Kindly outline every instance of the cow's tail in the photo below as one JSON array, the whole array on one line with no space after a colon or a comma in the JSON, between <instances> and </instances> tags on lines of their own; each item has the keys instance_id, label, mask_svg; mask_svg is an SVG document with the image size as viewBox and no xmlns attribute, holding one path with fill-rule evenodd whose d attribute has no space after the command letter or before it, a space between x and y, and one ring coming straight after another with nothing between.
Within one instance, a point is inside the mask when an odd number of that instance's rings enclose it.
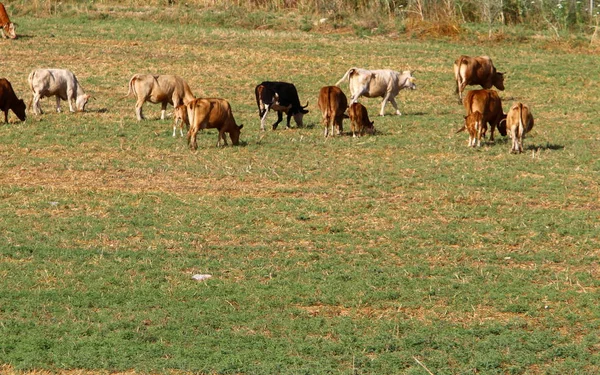
<instances>
[{"instance_id":1,"label":"cow's tail","mask_svg":"<svg viewBox=\"0 0 600 375\"><path fill-rule=\"evenodd\" d=\"M350 79L349 78L350 74L357 68L350 68L345 74L339 81L335 83L335 86L339 86L343 82Z\"/></svg>"},{"instance_id":2,"label":"cow's tail","mask_svg":"<svg viewBox=\"0 0 600 375\"><path fill-rule=\"evenodd\" d=\"M128 93L124 96L120 98L123 99L129 97L133 92L134 96L137 96L135 89L134 82L137 78L138 77L136 73L130 80L128 86Z\"/></svg>"},{"instance_id":3,"label":"cow's tail","mask_svg":"<svg viewBox=\"0 0 600 375\"><path fill-rule=\"evenodd\" d=\"M456 133L454 134L459 133L466 130L466 125L463 125L463 127L459 129L455 132Z\"/></svg>"},{"instance_id":4,"label":"cow's tail","mask_svg":"<svg viewBox=\"0 0 600 375\"><path fill-rule=\"evenodd\" d=\"M454 66L455 74L455 83L456 81L455 93L458 94L459 92L460 83L466 79L466 78L461 76L461 67L464 61L464 56L460 56L455 62Z\"/></svg>"},{"instance_id":5,"label":"cow's tail","mask_svg":"<svg viewBox=\"0 0 600 375\"><path fill-rule=\"evenodd\" d=\"M29 74L28 79L28 83L30 88L32 92L32 96L29 103L30 110L33 103L33 99L35 94L35 91L33 85L33 80L35 76L36 70L34 70Z\"/></svg>"},{"instance_id":6,"label":"cow's tail","mask_svg":"<svg viewBox=\"0 0 600 375\"><path fill-rule=\"evenodd\" d=\"M521 137L523 137L525 128L525 121L523 118L523 105L522 103L518 103L519 111L519 133Z\"/></svg>"}]
</instances>

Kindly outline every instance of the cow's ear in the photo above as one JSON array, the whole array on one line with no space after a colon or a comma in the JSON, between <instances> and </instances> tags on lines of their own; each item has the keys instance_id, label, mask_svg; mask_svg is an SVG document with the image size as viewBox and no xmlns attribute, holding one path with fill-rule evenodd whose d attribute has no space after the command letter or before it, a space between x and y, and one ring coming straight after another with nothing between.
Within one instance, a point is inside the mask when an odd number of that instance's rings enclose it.
<instances>
[{"instance_id":1,"label":"cow's ear","mask_svg":"<svg viewBox=\"0 0 600 375\"><path fill-rule=\"evenodd\" d=\"M244 125L242 124L238 126L238 129L242 130L240 129L242 129Z\"/></svg>"},{"instance_id":2,"label":"cow's ear","mask_svg":"<svg viewBox=\"0 0 600 375\"><path fill-rule=\"evenodd\" d=\"M498 72L496 73L502 76L504 76L505 73L503 72Z\"/></svg>"}]
</instances>

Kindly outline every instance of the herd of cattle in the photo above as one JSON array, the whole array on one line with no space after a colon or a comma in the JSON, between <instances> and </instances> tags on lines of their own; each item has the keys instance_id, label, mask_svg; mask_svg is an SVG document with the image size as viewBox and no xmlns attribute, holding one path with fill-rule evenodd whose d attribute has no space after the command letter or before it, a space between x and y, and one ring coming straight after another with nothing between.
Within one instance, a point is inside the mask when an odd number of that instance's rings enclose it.
<instances>
[{"instance_id":1,"label":"herd of cattle","mask_svg":"<svg viewBox=\"0 0 600 375\"><path fill-rule=\"evenodd\" d=\"M495 127L504 137L508 133L512 139L511 153L522 153L522 137L532 129L534 121L529 107L522 103L513 104L507 114L503 112L501 100L494 88L504 90L504 74L497 71L488 56L472 57L462 55L454 63L454 72L458 97L466 109L464 125L457 133L467 129L469 136L468 145L472 147L479 146L490 125L490 141L494 140ZM167 104L175 106L173 137L179 124L182 137L184 125L188 128L187 137L188 143L192 149L197 149L196 135L200 129L218 128L217 146L228 143L224 133L228 133L234 146L238 144L242 125L237 125L228 101L217 98L196 98L187 83L180 77L173 75L136 74L129 81L127 97L133 94L136 98L135 111L138 120L143 120L142 107L146 101L162 105L161 119L165 118ZM343 119L350 118L352 137L375 133L374 122L369 119L367 109L357 101L361 96L383 98L380 113L383 117L386 104L390 102L399 116L400 114L395 98L402 89L416 89L415 79L411 71L369 70L354 67L348 70L335 85L322 87L319 93L318 106L321 112L325 138L343 133ZM28 83L33 95L29 110L38 115L42 113L40 98L56 96L56 111L61 112L60 99L67 101L71 112L84 111L90 95L86 94L73 73L65 69L36 69L29 74ZM267 115L270 110L277 112L277 121L271 125L274 131L283 119L283 112L287 115L286 127L290 128L290 121L293 116L298 127L302 127L308 104L302 106L295 86L291 83L265 81L256 86L255 95L263 132ZM26 119L26 105L22 99L18 99L9 81L0 77L0 107L8 123L8 109L12 110L22 122ZM15 27L6 14L4 6L0 2L0 27L3 37L16 38ZM345 81L349 82L350 102L338 85ZM469 91L463 100L463 92L467 85L481 85L483 89Z\"/></svg>"}]
</instances>

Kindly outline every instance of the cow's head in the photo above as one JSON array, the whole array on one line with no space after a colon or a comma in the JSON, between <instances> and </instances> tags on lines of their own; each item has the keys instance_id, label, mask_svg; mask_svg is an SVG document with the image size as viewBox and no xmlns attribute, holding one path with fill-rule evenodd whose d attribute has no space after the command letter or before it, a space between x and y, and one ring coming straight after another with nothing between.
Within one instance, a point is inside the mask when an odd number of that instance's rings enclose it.
<instances>
[{"instance_id":1,"label":"cow's head","mask_svg":"<svg viewBox=\"0 0 600 375\"><path fill-rule=\"evenodd\" d=\"M365 127L365 130L367 134L374 135L376 131L376 129L374 126L374 121L369 121Z\"/></svg>"},{"instance_id":2,"label":"cow's head","mask_svg":"<svg viewBox=\"0 0 600 375\"><path fill-rule=\"evenodd\" d=\"M234 125L234 129L229 132L231 139L233 145L239 145L239 138L243 125L238 125L240 126Z\"/></svg>"},{"instance_id":3,"label":"cow's head","mask_svg":"<svg viewBox=\"0 0 600 375\"><path fill-rule=\"evenodd\" d=\"M12 108L12 110L22 122L26 120L26 106L25 102L21 99L18 99Z\"/></svg>"},{"instance_id":4,"label":"cow's head","mask_svg":"<svg viewBox=\"0 0 600 375\"><path fill-rule=\"evenodd\" d=\"M14 23L11 22L3 26L4 31L7 36L12 39L16 39L17 37Z\"/></svg>"},{"instance_id":5,"label":"cow's head","mask_svg":"<svg viewBox=\"0 0 600 375\"><path fill-rule=\"evenodd\" d=\"M294 113L293 116L295 122L298 128L299 127L303 127L303 116L309 112L310 111L305 108L308 106L308 101L307 104L301 108L298 112Z\"/></svg>"},{"instance_id":6,"label":"cow's head","mask_svg":"<svg viewBox=\"0 0 600 375\"><path fill-rule=\"evenodd\" d=\"M494 75L492 84L498 89L502 91L505 89L504 84L504 73L500 72L496 72Z\"/></svg>"},{"instance_id":7,"label":"cow's head","mask_svg":"<svg viewBox=\"0 0 600 375\"><path fill-rule=\"evenodd\" d=\"M79 95L76 100L76 106L78 110L82 112L85 111L85 107L88 101L91 97L91 95L87 94L83 95Z\"/></svg>"},{"instance_id":8,"label":"cow's head","mask_svg":"<svg viewBox=\"0 0 600 375\"><path fill-rule=\"evenodd\" d=\"M503 114L501 119L497 126L498 130L502 136L506 136L507 134L507 130L506 121L507 115L505 114Z\"/></svg>"},{"instance_id":9,"label":"cow's head","mask_svg":"<svg viewBox=\"0 0 600 375\"><path fill-rule=\"evenodd\" d=\"M414 90L417 88L415 82L416 79L413 75L414 71L404 71L402 75L402 76L406 77L403 84L404 88L411 89L409 90Z\"/></svg>"}]
</instances>

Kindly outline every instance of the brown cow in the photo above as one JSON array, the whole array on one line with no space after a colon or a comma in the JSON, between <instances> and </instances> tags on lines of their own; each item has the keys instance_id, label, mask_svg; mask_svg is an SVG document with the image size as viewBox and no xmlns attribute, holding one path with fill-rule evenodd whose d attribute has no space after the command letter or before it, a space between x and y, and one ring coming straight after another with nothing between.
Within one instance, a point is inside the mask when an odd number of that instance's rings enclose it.
<instances>
[{"instance_id":1,"label":"brown cow","mask_svg":"<svg viewBox=\"0 0 600 375\"><path fill-rule=\"evenodd\" d=\"M348 107L348 103L347 98L340 88L335 86L325 86L320 89L318 101L318 106L322 113L322 120L325 128L324 133L325 138L329 135L333 136L336 135L340 135L343 131L343 119L349 117L344 113ZM331 133L328 132L331 127ZM334 128L336 129L336 133L334 133Z\"/></svg>"},{"instance_id":2,"label":"brown cow","mask_svg":"<svg viewBox=\"0 0 600 375\"><path fill-rule=\"evenodd\" d=\"M4 111L5 119L5 123L8 123L8 113L9 109L13 111L21 121L26 121L26 105L22 99L18 99L14 91L10 82L4 78L0 78L0 110Z\"/></svg>"},{"instance_id":3,"label":"brown cow","mask_svg":"<svg viewBox=\"0 0 600 375\"><path fill-rule=\"evenodd\" d=\"M161 103L161 120L165 118L167 104L171 104L175 107L189 102L195 99L194 95L186 82L181 77L173 75L162 75L136 74L129 80L127 97L133 93L137 99L135 108L136 110L136 116L139 121L143 120L142 108L143 104L148 101L154 104Z\"/></svg>"},{"instance_id":4,"label":"brown cow","mask_svg":"<svg viewBox=\"0 0 600 375\"><path fill-rule=\"evenodd\" d=\"M17 35L16 36L15 26L10 20L3 4L0 2L0 32L3 38L7 38L16 39Z\"/></svg>"},{"instance_id":5,"label":"brown cow","mask_svg":"<svg viewBox=\"0 0 600 375\"><path fill-rule=\"evenodd\" d=\"M506 126L512 140L512 145L510 153L520 153L523 151L522 142L523 136L529 132L534 127L534 119L528 106L519 102L512 106L506 116Z\"/></svg>"},{"instance_id":6,"label":"brown cow","mask_svg":"<svg viewBox=\"0 0 600 375\"><path fill-rule=\"evenodd\" d=\"M497 126L501 136L506 136L506 124L505 120L506 116L503 112L501 100L496 91L492 90L483 89L481 90L470 90L464 99L464 108L465 106L467 116L476 111L481 112L483 117L482 124L483 134L482 132L482 137L484 137L487 129L487 124L490 124L491 130L490 141L494 142L494 131Z\"/></svg>"},{"instance_id":7,"label":"brown cow","mask_svg":"<svg viewBox=\"0 0 600 375\"><path fill-rule=\"evenodd\" d=\"M465 117L465 125L460 129L456 133L460 132L466 129L469 133L469 137L468 146L473 147L479 147L481 144L481 139L483 132L483 116L480 111L476 111L466 116Z\"/></svg>"},{"instance_id":8,"label":"brown cow","mask_svg":"<svg viewBox=\"0 0 600 375\"><path fill-rule=\"evenodd\" d=\"M374 122L369 120L367 109L362 104L358 103L352 103L349 108L349 117L351 121L351 129L353 137L360 136L364 135L365 131L370 134L374 134L375 132Z\"/></svg>"},{"instance_id":9,"label":"brown cow","mask_svg":"<svg viewBox=\"0 0 600 375\"><path fill-rule=\"evenodd\" d=\"M187 117L189 121L189 129L187 135L188 143L193 150L197 149L197 143L196 139L197 133L200 129L215 128L219 130L217 144L218 147L222 138L224 145L228 144L224 133L229 133L233 145L238 145L240 132L244 125L237 125L233 116L229 102L223 99L213 98L200 98L192 101L186 104Z\"/></svg>"},{"instance_id":10,"label":"brown cow","mask_svg":"<svg viewBox=\"0 0 600 375\"><path fill-rule=\"evenodd\" d=\"M456 84L456 93L459 95L459 104L462 99L462 93L467 85L480 85L485 89L491 89L493 85L498 89L504 91L504 73L498 72L494 66L491 59L487 56L469 57L462 54L454 63L454 72Z\"/></svg>"}]
</instances>

